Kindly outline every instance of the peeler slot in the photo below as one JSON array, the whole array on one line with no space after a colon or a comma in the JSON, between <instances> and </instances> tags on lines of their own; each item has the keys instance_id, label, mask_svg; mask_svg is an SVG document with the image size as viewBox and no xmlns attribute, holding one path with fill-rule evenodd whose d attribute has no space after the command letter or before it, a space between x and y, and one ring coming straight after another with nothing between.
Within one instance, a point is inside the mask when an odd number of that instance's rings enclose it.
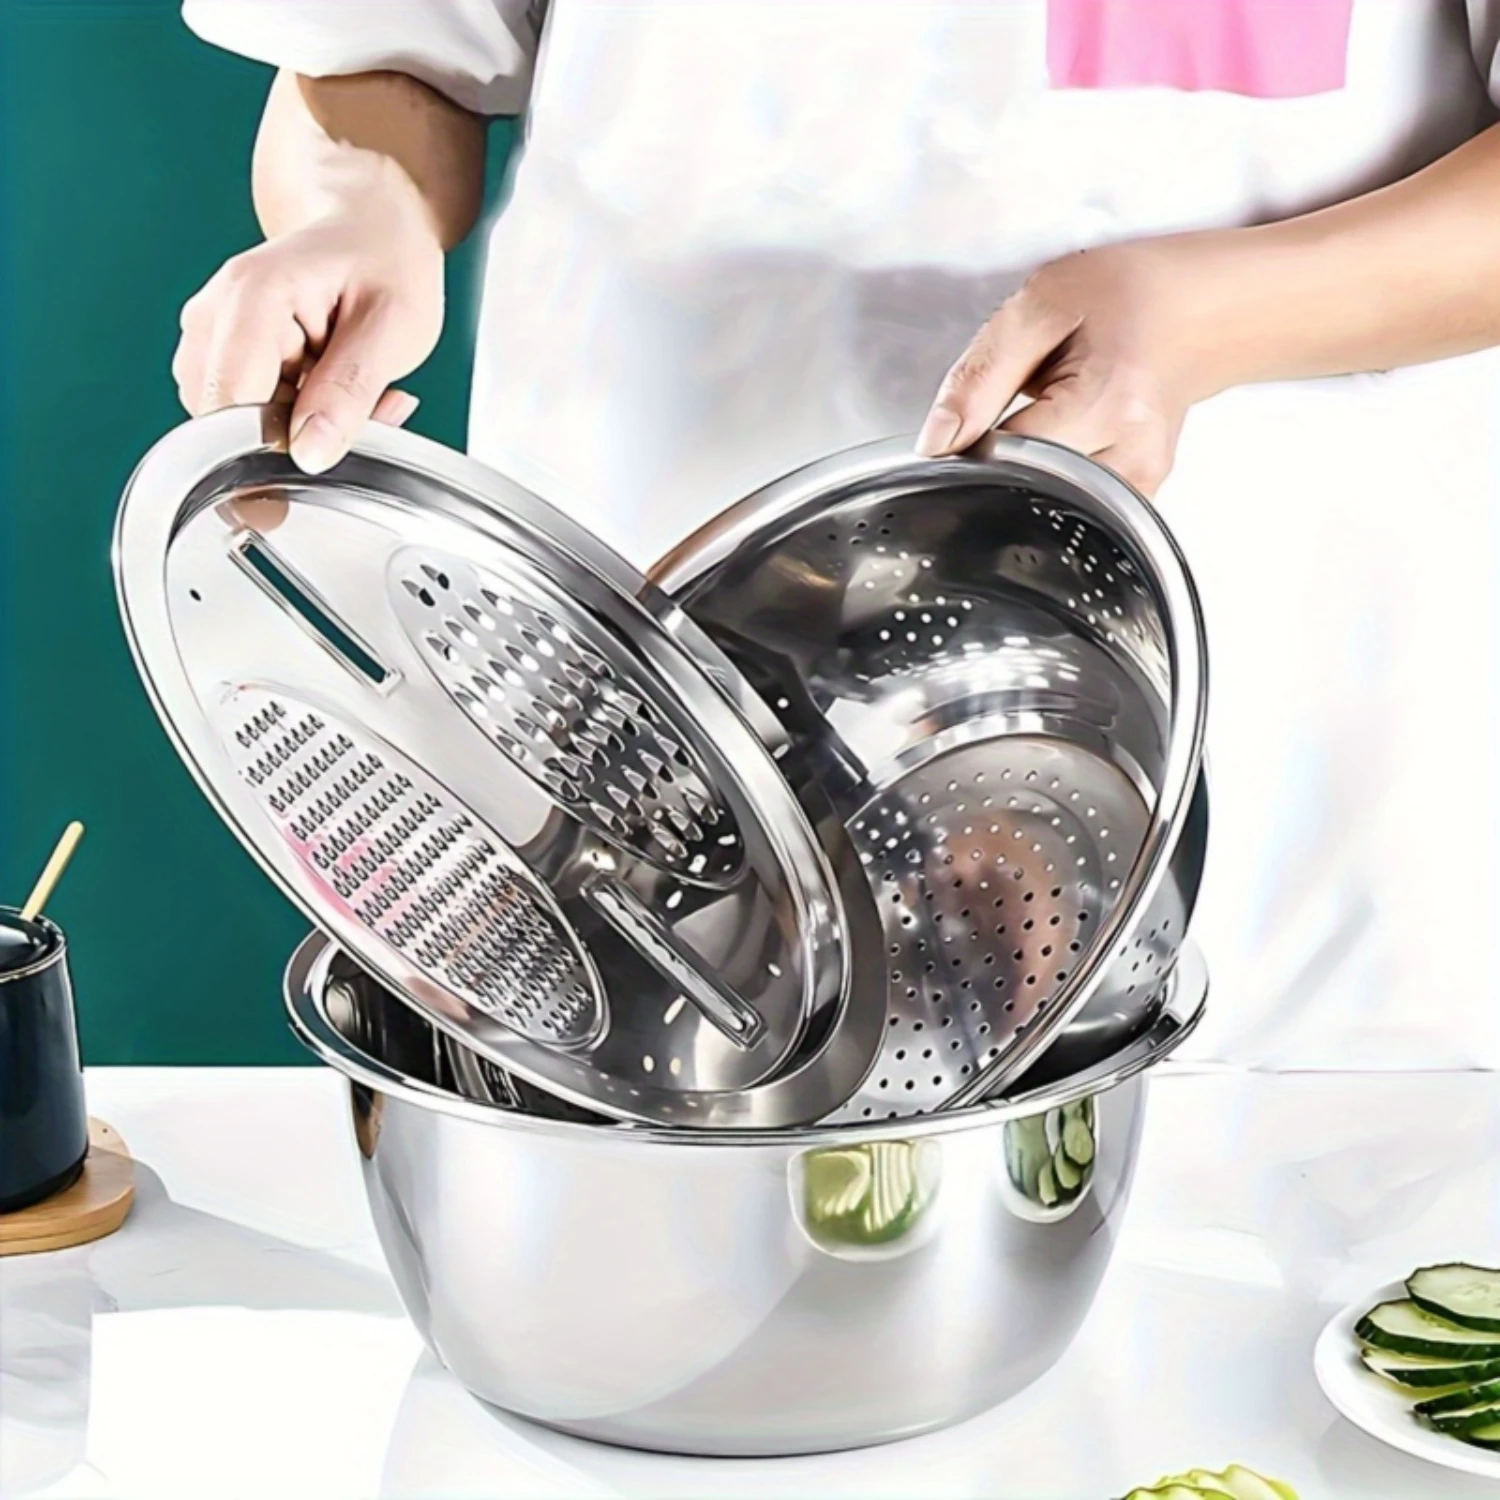
<instances>
[{"instance_id":1,"label":"peeler slot","mask_svg":"<svg viewBox=\"0 0 1500 1500\"><path fill-rule=\"evenodd\" d=\"M274 553L258 535L249 533L236 540L230 555L237 565L270 596L296 616L327 650L347 668L377 688L385 685L396 675L382 664L352 633L337 621L312 587Z\"/></svg>"}]
</instances>

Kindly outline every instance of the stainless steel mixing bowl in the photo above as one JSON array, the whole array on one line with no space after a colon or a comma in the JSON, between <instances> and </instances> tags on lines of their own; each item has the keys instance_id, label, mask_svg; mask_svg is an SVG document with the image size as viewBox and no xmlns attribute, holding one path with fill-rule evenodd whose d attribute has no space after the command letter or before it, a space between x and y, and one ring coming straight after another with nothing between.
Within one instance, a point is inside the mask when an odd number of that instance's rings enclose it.
<instances>
[{"instance_id":1,"label":"stainless steel mixing bowl","mask_svg":"<svg viewBox=\"0 0 1500 1500\"><path fill-rule=\"evenodd\" d=\"M1066 1028L1073 1044L1107 1056L1149 1022L1160 985L1184 939L1202 874L1208 806L1201 770L1207 673L1203 622L1190 573L1171 535L1151 507L1108 470L1054 444L996 433L971 453L938 462L920 459L900 440L859 447L794 473L732 507L681 544L652 573L779 714L791 744L778 761L790 783L829 791L861 856L882 920L889 977L885 1046L859 1091L824 1123L906 1116L986 1099L1021 1075Z\"/></svg>"},{"instance_id":2,"label":"stainless steel mixing bowl","mask_svg":"<svg viewBox=\"0 0 1500 1500\"><path fill-rule=\"evenodd\" d=\"M1170 998L1149 1029L1104 1063L1008 1101L914 1120L762 1133L693 1132L559 1120L463 1098L429 1028L319 936L300 948L286 974L291 1025L310 1049L349 1079L353 1129L375 1225L402 1300L430 1348L473 1394L506 1410L574 1434L627 1446L704 1455L783 1455L863 1446L938 1428L992 1407L1033 1382L1060 1358L1089 1310L1126 1208L1143 1120L1147 1070L1189 1034L1203 1008L1208 979L1196 951L1185 949L1169 982Z\"/></svg>"}]
</instances>

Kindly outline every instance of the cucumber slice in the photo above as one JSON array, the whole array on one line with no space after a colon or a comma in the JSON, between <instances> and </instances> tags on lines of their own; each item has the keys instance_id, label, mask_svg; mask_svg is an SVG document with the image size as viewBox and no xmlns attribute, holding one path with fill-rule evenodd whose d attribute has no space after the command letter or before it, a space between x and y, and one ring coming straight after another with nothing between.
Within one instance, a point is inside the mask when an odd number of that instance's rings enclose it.
<instances>
[{"instance_id":1,"label":"cucumber slice","mask_svg":"<svg viewBox=\"0 0 1500 1500\"><path fill-rule=\"evenodd\" d=\"M805 1190L809 1216L817 1223L841 1218L855 1212L869 1191L873 1174L870 1155L863 1147L849 1149L831 1149L809 1154L805 1160Z\"/></svg>"},{"instance_id":2,"label":"cucumber slice","mask_svg":"<svg viewBox=\"0 0 1500 1500\"><path fill-rule=\"evenodd\" d=\"M1092 1125L1094 1116L1094 1100L1092 1095L1064 1104L1061 1108L1065 1118L1082 1120L1087 1124Z\"/></svg>"},{"instance_id":3,"label":"cucumber slice","mask_svg":"<svg viewBox=\"0 0 1500 1500\"><path fill-rule=\"evenodd\" d=\"M1070 1196L1076 1192L1082 1184L1084 1176L1084 1169L1074 1163L1060 1144L1053 1156L1052 1162L1055 1178L1059 1188L1066 1194Z\"/></svg>"},{"instance_id":4,"label":"cucumber slice","mask_svg":"<svg viewBox=\"0 0 1500 1500\"><path fill-rule=\"evenodd\" d=\"M1047 1116L1032 1116L1006 1124L1004 1131L1008 1175L1016 1188L1029 1201L1036 1202L1038 1195L1038 1179L1042 1166L1051 1159L1052 1149L1047 1139Z\"/></svg>"},{"instance_id":5,"label":"cucumber slice","mask_svg":"<svg viewBox=\"0 0 1500 1500\"><path fill-rule=\"evenodd\" d=\"M1222 1496L1229 1500L1236 1499L1225 1486L1220 1476L1204 1469L1196 1469L1158 1482L1163 1485L1176 1484L1187 1485L1211 1500L1219 1500Z\"/></svg>"},{"instance_id":6,"label":"cucumber slice","mask_svg":"<svg viewBox=\"0 0 1500 1500\"><path fill-rule=\"evenodd\" d=\"M1418 1402L1413 1409L1420 1417L1430 1417L1467 1411L1478 1407L1500 1403L1500 1379L1468 1386L1452 1394L1432 1397Z\"/></svg>"},{"instance_id":7,"label":"cucumber slice","mask_svg":"<svg viewBox=\"0 0 1500 1500\"><path fill-rule=\"evenodd\" d=\"M1081 1168L1091 1166L1095 1155L1095 1143L1092 1128L1081 1118L1064 1118L1061 1141L1062 1148L1075 1164Z\"/></svg>"},{"instance_id":8,"label":"cucumber slice","mask_svg":"<svg viewBox=\"0 0 1500 1500\"><path fill-rule=\"evenodd\" d=\"M1426 1419L1430 1425L1439 1431L1451 1435L1458 1436L1500 1424L1500 1403L1490 1402L1463 1411L1440 1414Z\"/></svg>"},{"instance_id":9,"label":"cucumber slice","mask_svg":"<svg viewBox=\"0 0 1500 1500\"><path fill-rule=\"evenodd\" d=\"M1494 1451L1500 1451L1500 1422L1493 1425L1454 1435L1467 1444Z\"/></svg>"},{"instance_id":10,"label":"cucumber slice","mask_svg":"<svg viewBox=\"0 0 1500 1500\"><path fill-rule=\"evenodd\" d=\"M1186 1486L1208 1500L1226 1497L1230 1500L1298 1500L1296 1493L1290 1487L1261 1475L1240 1465L1232 1465L1220 1473L1197 1469L1159 1482L1159 1488L1175 1485Z\"/></svg>"},{"instance_id":11,"label":"cucumber slice","mask_svg":"<svg viewBox=\"0 0 1500 1500\"><path fill-rule=\"evenodd\" d=\"M1488 1335L1458 1326L1424 1311L1409 1301L1391 1301L1377 1306L1361 1319L1355 1328L1356 1336L1369 1345L1403 1354L1448 1356L1456 1362L1500 1358L1500 1335Z\"/></svg>"},{"instance_id":12,"label":"cucumber slice","mask_svg":"<svg viewBox=\"0 0 1500 1500\"><path fill-rule=\"evenodd\" d=\"M805 1204L809 1223L830 1238L848 1245L879 1245L899 1238L915 1224L925 1206L918 1168L917 1145L897 1141L810 1153L804 1167Z\"/></svg>"},{"instance_id":13,"label":"cucumber slice","mask_svg":"<svg viewBox=\"0 0 1500 1500\"><path fill-rule=\"evenodd\" d=\"M1230 1465L1219 1477L1227 1486L1233 1500L1299 1500L1290 1487L1261 1475L1240 1465Z\"/></svg>"},{"instance_id":14,"label":"cucumber slice","mask_svg":"<svg viewBox=\"0 0 1500 1500\"><path fill-rule=\"evenodd\" d=\"M1406 1281L1406 1290L1412 1302L1424 1311L1463 1327L1479 1331L1500 1334L1500 1271L1457 1263L1420 1268Z\"/></svg>"},{"instance_id":15,"label":"cucumber slice","mask_svg":"<svg viewBox=\"0 0 1500 1500\"><path fill-rule=\"evenodd\" d=\"M1245 1469L1244 1464L1231 1464L1220 1476L1196 1469L1188 1478L1198 1481L1201 1474L1206 1481L1211 1481L1233 1500L1299 1500L1295 1491L1275 1479L1269 1479L1264 1475L1258 1475L1254 1469ZM1215 1494L1210 1489L1207 1494Z\"/></svg>"},{"instance_id":16,"label":"cucumber slice","mask_svg":"<svg viewBox=\"0 0 1500 1500\"><path fill-rule=\"evenodd\" d=\"M1050 1208L1056 1206L1061 1200L1061 1194L1052 1163L1049 1161L1040 1168L1037 1181L1037 1200L1045 1207Z\"/></svg>"},{"instance_id":17,"label":"cucumber slice","mask_svg":"<svg viewBox=\"0 0 1500 1500\"><path fill-rule=\"evenodd\" d=\"M1171 1483L1161 1486L1139 1488L1130 1492L1125 1500L1204 1500L1204 1492L1196 1487L1178 1483Z\"/></svg>"},{"instance_id":18,"label":"cucumber slice","mask_svg":"<svg viewBox=\"0 0 1500 1500\"><path fill-rule=\"evenodd\" d=\"M867 1234L874 1240L885 1240L897 1235L909 1220L916 1193L914 1154L911 1146L903 1142L877 1142L870 1147L875 1156L871 1197L865 1216Z\"/></svg>"},{"instance_id":19,"label":"cucumber slice","mask_svg":"<svg viewBox=\"0 0 1500 1500\"><path fill-rule=\"evenodd\" d=\"M1466 1388L1488 1380L1500 1379L1500 1350L1494 1360L1455 1363L1451 1358L1397 1354L1383 1349L1365 1347L1359 1352L1363 1363L1373 1373L1399 1385L1429 1395L1442 1388Z\"/></svg>"}]
</instances>

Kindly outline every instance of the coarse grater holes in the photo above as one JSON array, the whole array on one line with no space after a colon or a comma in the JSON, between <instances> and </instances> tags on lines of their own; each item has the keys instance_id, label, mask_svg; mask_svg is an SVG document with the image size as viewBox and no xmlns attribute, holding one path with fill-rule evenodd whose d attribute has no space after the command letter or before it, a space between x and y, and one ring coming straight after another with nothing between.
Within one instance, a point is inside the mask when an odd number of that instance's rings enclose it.
<instances>
[{"instance_id":1,"label":"coarse grater holes","mask_svg":"<svg viewBox=\"0 0 1500 1500\"><path fill-rule=\"evenodd\" d=\"M560 914L549 909L531 877L494 835L425 775L362 732L286 695L245 688L231 697L226 747L242 776L323 896L441 987L535 1043L573 1049L595 1040L604 1022L603 1005L576 937Z\"/></svg>"},{"instance_id":2,"label":"coarse grater holes","mask_svg":"<svg viewBox=\"0 0 1500 1500\"><path fill-rule=\"evenodd\" d=\"M641 676L584 623L561 621L562 605L546 599L534 585L523 586L438 553L405 551L394 561L392 594L398 618L435 677L461 709L512 761L580 821L615 845L669 874L711 887L732 884L742 870L746 850L735 819L695 755L652 703Z\"/></svg>"},{"instance_id":3,"label":"coarse grater holes","mask_svg":"<svg viewBox=\"0 0 1500 1500\"><path fill-rule=\"evenodd\" d=\"M870 801L849 825L879 907L889 968L887 1031L876 1065L857 1093L832 1119L898 1118L937 1109L997 1058L1048 1007L1079 963L1111 910L1147 822L1145 803L1120 772L1077 747L1039 737L1014 736L975 742L937 756ZM1142 945L1141 979L1161 973Z\"/></svg>"}]
</instances>

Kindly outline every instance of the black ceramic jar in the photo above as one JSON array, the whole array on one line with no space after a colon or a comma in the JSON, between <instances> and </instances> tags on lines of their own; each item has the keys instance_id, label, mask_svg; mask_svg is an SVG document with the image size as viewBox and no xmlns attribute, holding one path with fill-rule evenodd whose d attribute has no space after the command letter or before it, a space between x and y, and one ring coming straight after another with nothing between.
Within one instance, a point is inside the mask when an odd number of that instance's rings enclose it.
<instances>
[{"instance_id":1,"label":"black ceramic jar","mask_svg":"<svg viewBox=\"0 0 1500 1500\"><path fill-rule=\"evenodd\" d=\"M65 937L56 925L42 917L28 923L15 910L0 908L0 1214L15 1212L67 1188L82 1171L88 1144L88 1128L75 1013Z\"/></svg>"}]
</instances>

